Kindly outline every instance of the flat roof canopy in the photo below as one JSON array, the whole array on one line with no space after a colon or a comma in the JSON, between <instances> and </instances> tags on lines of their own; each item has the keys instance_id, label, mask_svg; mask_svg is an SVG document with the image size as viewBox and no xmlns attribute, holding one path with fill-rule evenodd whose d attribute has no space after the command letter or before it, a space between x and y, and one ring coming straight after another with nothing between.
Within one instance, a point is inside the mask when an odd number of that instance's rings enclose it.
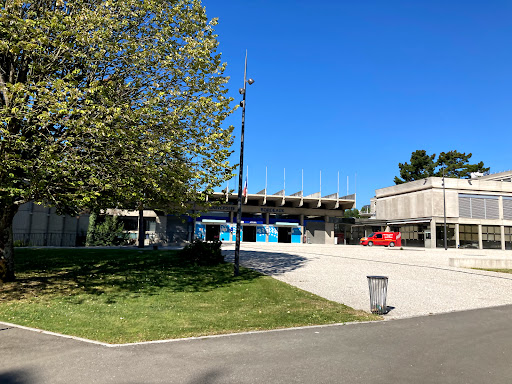
<instances>
[{"instance_id":1,"label":"flat roof canopy","mask_svg":"<svg viewBox=\"0 0 512 384\"><path fill-rule=\"evenodd\" d=\"M344 210L355 208L355 195L340 197L336 194L321 197L319 193L303 197L301 192L288 196L284 195L284 190L272 195L267 195L264 190L256 194L248 194L242 197L242 211L254 213L258 212L276 214L301 214L313 216L331 216L338 217L343 215ZM236 211L238 195L232 193L228 194L224 192L216 192L208 198L211 201L219 201L219 206L211 207L211 210L230 211Z\"/></svg>"}]
</instances>

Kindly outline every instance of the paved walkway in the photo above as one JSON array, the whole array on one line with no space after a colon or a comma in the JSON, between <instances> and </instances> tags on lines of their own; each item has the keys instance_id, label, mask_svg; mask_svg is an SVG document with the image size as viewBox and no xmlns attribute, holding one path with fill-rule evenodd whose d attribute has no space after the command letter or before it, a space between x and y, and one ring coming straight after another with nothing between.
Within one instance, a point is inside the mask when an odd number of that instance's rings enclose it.
<instances>
[{"instance_id":1,"label":"paved walkway","mask_svg":"<svg viewBox=\"0 0 512 384\"><path fill-rule=\"evenodd\" d=\"M512 304L512 274L506 274L453 267L449 267L449 258L466 256L497 257L509 256L510 251L496 251L441 249L430 250L377 247L318 245L268 244L242 243L240 261L241 265L257 269L278 279L328 299L345 304L356 309L369 310L369 291L366 275L383 275L389 277L387 301L387 305L392 308L385 318L392 319ZM234 247L233 243L224 246L228 261L232 259Z\"/></svg>"},{"instance_id":2,"label":"paved walkway","mask_svg":"<svg viewBox=\"0 0 512 384\"><path fill-rule=\"evenodd\" d=\"M380 322L329 326L176 341L163 343L131 345L120 347L108 347L7 326L0 325L0 384L40 384L149 383L212 384L292 383L409 384L459 384L478 383L510 384L512 376L512 331L512 306Z\"/></svg>"}]
</instances>

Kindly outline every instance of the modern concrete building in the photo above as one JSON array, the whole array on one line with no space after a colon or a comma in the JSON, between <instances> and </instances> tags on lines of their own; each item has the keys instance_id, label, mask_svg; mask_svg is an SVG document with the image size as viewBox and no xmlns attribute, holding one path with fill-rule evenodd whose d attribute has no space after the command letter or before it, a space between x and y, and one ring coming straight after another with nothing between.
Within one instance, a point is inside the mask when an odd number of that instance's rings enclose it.
<instances>
[{"instance_id":1,"label":"modern concrete building","mask_svg":"<svg viewBox=\"0 0 512 384\"><path fill-rule=\"evenodd\" d=\"M445 178L443 183L443 178L434 177L375 190L376 194L371 203L371 211L376 224L383 225L388 231L400 231L402 235L402 244L406 246L417 246L430 248L444 247L444 224L446 216L447 236L447 246L453 248L470 248L511 250L512 244L512 170L490 175L467 179Z\"/></svg>"},{"instance_id":2,"label":"modern concrete building","mask_svg":"<svg viewBox=\"0 0 512 384\"><path fill-rule=\"evenodd\" d=\"M305 196L300 192L287 196L282 191L269 195L263 190L255 194L247 194L243 199L242 203L241 240L248 242L291 243L336 244L339 237L335 230L335 224L342 221L344 209L351 209L355 207L355 195L340 197L336 194L321 197L320 193ZM221 193L216 193L211 198L219 203L195 220L195 236L207 240L219 239L223 241L235 241L237 204L237 195Z\"/></svg>"},{"instance_id":3,"label":"modern concrete building","mask_svg":"<svg viewBox=\"0 0 512 384\"><path fill-rule=\"evenodd\" d=\"M264 190L243 197L242 207L241 238L244 242L293 243L334 244L343 241L346 229L342 229L338 224L343 222L344 210L355 208L355 195L340 197L336 194L321 197L321 193L305 196L300 192L286 197L283 190L269 196ZM205 212L198 207L191 207L190 214L179 216L167 214L157 210L144 210L145 245L154 244L182 244L196 238L229 242L235 241L237 204L237 195L220 192L212 195L209 200L215 205ZM56 215L53 209L30 203L22 206L14 220L14 238L19 244L49 246L77 246L84 245L88 226L88 215L73 217ZM118 216L135 245L138 235L138 211L108 209L106 214Z\"/></svg>"}]
</instances>

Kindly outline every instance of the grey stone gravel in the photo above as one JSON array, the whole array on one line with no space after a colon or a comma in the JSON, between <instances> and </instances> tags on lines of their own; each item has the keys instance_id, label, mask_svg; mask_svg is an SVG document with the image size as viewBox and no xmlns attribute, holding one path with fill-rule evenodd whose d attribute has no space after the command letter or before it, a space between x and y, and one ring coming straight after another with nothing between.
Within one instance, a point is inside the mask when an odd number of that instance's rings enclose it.
<instances>
[{"instance_id":1,"label":"grey stone gravel","mask_svg":"<svg viewBox=\"0 0 512 384\"><path fill-rule=\"evenodd\" d=\"M512 274L508 274L452 267L449 266L449 258L469 256L493 257L498 258L510 257L511 251L439 249L406 249L379 247L365 247L357 245L266 244L242 243L240 259L241 265L259 270L277 279L328 299L345 304L353 308L369 311L369 290L367 280L367 275L383 275L388 277L387 306L391 307L386 319L402 318L512 304ZM232 260L234 244L224 244L223 248L227 256L227 260Z\"/></svg>"}]
</instances>

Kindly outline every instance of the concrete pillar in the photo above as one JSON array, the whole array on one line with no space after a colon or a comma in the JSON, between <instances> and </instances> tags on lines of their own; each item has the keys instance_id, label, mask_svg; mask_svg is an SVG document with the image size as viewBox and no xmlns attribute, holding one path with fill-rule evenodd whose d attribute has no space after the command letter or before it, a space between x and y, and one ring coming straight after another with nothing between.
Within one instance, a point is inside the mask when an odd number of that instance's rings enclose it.
<instances>
[{"instance_id":1,"label":"concrete pillar","mask_svg":"<svg viewBox=\"0 0 512 384\"><path fill-rule=\"evenodd\" d=\"M45 236L43 242L43 246L47 246L48 244L49 231L51 214L51 208L47 208L46 226L45 229Z\"/></svg>"},{"instance_id":2,"label":"concrete pillar","mask_svg":"<svg viewBox=\"0 0 512 384\"><path fill-rule=\"evenodd\" d=\"M233 223L234 217L234 213L235 212L231 211L229 213L229 223Z\"/></svg>"},{"instance_id":3,"label":"concrete pillar","mask_svg":"<svg viewBox=\"0 0 512 384\"><path fill-rule=\"evenodd\" d=\"M77 239L80 233L80 221L81 217L79 214L77 217L76 215L76 219L75 236L75 246L79 244L77 244Z\"/></svg>"},{"instance_id":4,"label":"concrete pillar","mask_svg":"<svg viewBox=\"0 0 512 384\"><path fill-rule=\"evenodd\" d=\"M26 240L26 243L30 244L30 241L32 233L33 218L34 214L33 215L34 209L34 202L30 202L29 221L28 231L27 238L23 240Z\"/></svg>"},{"instance_id":5,"label":"concrete pillar","mask_svg":"<svg viewBox=\"0 0 512 384\"><path fill-rule=\"evenodd\" d=\"M198 218L194 217L193 216L192 229L190 236L190 240L191 242L194 241L195 237L195 231L197 219ZM196 211L192 212L195 213L195 212Z\"/></svg>"},{"instance_id":6,"label":"concrete pillar","mask_svg":"<svg viewBox=\"0 0 512 384\"><path fill-rule=\"evenodd\" d=\"M456 244L456 248L459 248L460 246L459 228L459 224L457 222L455 225L455 232Z\"/></svg>"},{"instance_id":7,"label":"concrete pillar","mask_svg":"<svg viewBox=\"0 0 512 384\"><path fill-rule=\"evenodd\" d=\"M265 213L264 216L265 217L264 221L267 226L269 225L270 217L270 213ZM268 244L269 240L269 234L267 231L266 236L266 241ZM269 231L268 227L267 228Z\"/></svg>"},{"instance_id":8,"label":"concrete pillar","mask_svg":"<svg viewBox=\"0 0 512 384\"><path fill-rule=\"evenodd\" d=\"M66 215L63 215L62 218L61 234L60 239L60 246L63 246L64 234L66 226Z\"/></svg>"},{"instance_id":9,"label":"concrete pillar","mask_svg":"<svg viewBox=\"0 0 512 384\"><path fill-rule=\"evenodd\" d=\"M305 229L304 224L304 216L302 213L299 218L299 224L301 228L302 237L301 239L301 243L306 243Z\"/></svg>"},{"instance_id":10,"label":"concrete pillar","mask_svg":"<svg viewBox=\"0 0 512 384\"><path fill-rule=\"evenodd\" d=\"M436 219L433 217L431 220L431 225L430 223L431 231L431 248L436 248L437 244L437 240L436 225Z\"/></svg>"},{"instance_id":11,"label":"concrete pillar","mask_svg":"<svg viewBox=\"0 0 512 384\"><path fill-rule=\"evenodd\" d=\"M503 250L507 249L504 247L506 246L505 241L505 226L501 224L500 229L501 237L500 235L501 241L501 249ZM500 199L501 201L501 196Z\"/></svg>"},{"instance_id":12,"label":"concrete pillar","mask_svg":"<svg viewBox=\"0 0 512 384\"><path fill-rule=\"evenodd\" d=\"M480 224L478 224L478 247L479 249L483 249L482 229L482 225Z\"/></svg>"}]
</instances>

